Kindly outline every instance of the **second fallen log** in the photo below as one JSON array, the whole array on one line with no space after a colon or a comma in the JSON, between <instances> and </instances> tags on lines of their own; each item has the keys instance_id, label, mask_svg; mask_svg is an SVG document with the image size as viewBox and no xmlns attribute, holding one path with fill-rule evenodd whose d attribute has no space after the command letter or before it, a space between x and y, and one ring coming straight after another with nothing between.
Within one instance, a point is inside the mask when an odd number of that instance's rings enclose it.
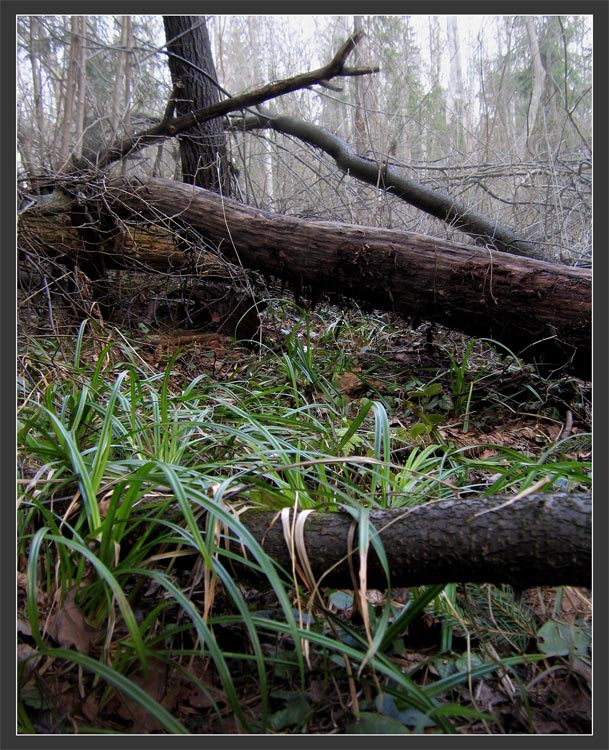
<instances>
[{"instance_id":1,"label":"second fallen log","mask_svg":"<svg viewBox=\"0 0 609 750\"><path fill-rule=\"evenodd\" d=\"M379 535L385 552L392 586L412 586L448 582L509 584L519 589L558 585L590 586L592 581L591 552L592 547L591 498L589 494L538 493L517 499L506 497L455 499L439 500L411 508L376 509L370 511L371 532ZM287 571L297 568L311 571L314 584L323 587L353 588L353 573L357 581L359 573L358 533L352 536L355 541L349 565L349 530L358 523L347 513L314 512L303 518L302 545L290 538L296 524L291 512L284 525L274 512L248 511L239 518L261 545L267 554ZM367 556L367 585L371 588L387 588L388 579L379 560L371 546ZM251 579L253 571L248 566L240 566L235 572ZM235 545L235 552L241 552L240 545Z\"/></svg>"}]
</instances>

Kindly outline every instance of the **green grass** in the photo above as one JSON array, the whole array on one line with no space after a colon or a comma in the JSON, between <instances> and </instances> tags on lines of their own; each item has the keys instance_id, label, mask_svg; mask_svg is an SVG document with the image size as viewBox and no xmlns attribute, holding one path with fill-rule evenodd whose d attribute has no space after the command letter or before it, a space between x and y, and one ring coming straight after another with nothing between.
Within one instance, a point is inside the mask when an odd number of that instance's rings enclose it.
<instances>
[{"instance_id":1,"label":"green grass","mask_svg":"<svg viewBox=\"0 0 609 750\"><path fill-rule=\"evenodd\" d=\"M130 719L113 720L117 704L137 705L164 733L192 732L193 713L179 709L195 689L205 696L205 715L217 731L266 732L316 730L312 719L332 704L343 718L341 731L378 731L379 721L411 732L427 727L449 734L475 723L496 721L464 697L474 682L508 669L520 674L541 657L518 643L499 657L485 649L497 630L474 606L467 611L458 600L455 583L412 589L404 607L392 605L390 589L379 605L360 601L361 622L350 620L330 604L332 591L308 592L296 586L291 572L279 569L240 520L239 511L245 507L344 510L358 522L360 550L372 546L382 562L385 552L367 520L370 508L400 507L458 495L516 493L544 480L545 488L576 489L590 485L590 464L571 456L569 437L534 454L496 445L492 456L478 459L443 438L437 428L465 412L471 426L472 406L485 374L465 384L473 348L468 347L459 365L453 358L445 376L453 402L443 401L440 380L408 388L400 412L392 389L346 398L335 373L356 369L366 384L388 360L377 353L367 368L356 363L356 350L365 357L374 331L378 351L390 346L391 329L361 316L347 317L339 327L309 315L298 321L280 349L255 355L227 382L203 374L191 380L180 372L178 351L156 372L120 336L95 348L95 335L83 324L70 354L34 341L24 342L18 421L20 488L18 503L18 568L26 580L22 610L34 656L48 660L43 674L22 663L18 720L21 732L34 732L42 714L53 717L55 732L129 731ZM405 633L425 616L441 624L435 651L456 666L463 655L454 650L455 634L466 635L475 668L459 669L432 681L422 676L430 659L408 670L401 661ZM176 700L164 703L146 682L152 664L164 663ZM48 630L73 597L79 613L64 636ZM245 587L232 571L235 564L252 569L267 594ZM89 720L82 706L87 695L98 697L98 717ZM519 607L510 599L501 601L504 624ZM78 697L62 712L61 690ZM91 640L88 649L77 645L85 629Z\"/></svg>"}]
</instances>

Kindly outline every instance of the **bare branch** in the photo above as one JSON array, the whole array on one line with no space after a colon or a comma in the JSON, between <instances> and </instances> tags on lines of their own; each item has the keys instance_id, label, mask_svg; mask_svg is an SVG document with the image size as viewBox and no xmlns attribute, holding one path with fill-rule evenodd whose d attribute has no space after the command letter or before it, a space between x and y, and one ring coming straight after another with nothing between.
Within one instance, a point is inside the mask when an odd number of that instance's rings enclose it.
<instances>
[{"instance_id":1,"label":"bare branch","mask_svg":"<svg viewBox=\"0 0 609 750\"><path fill-rule=\"evenodd\" d=\"M230 126L236 129L252 129L269 127L281 133L292 135L309 144L318 147L334 158L338 167L350 176L377 187L379 186L421 210L449 224L453 227L473 237L480 243L511 254L543 260L544 252L532 243L517 236L512 230L477 212L445 192L431 189L419 182L408 178L386 163L381 163L358 156L349 144L326 129L290 116L276 116L268 112L262 111Z\"/></svg>"},{"instance_id":2,"label":"bare branch","mask_svg":"<svg viewBox=\"0 0 609 750\"><path fill-rule=\"evenodd\" d=\"M361 38L362 34L354 34L347 39L330 63L321 68L286 79L270 83L254 90L222 101L212 106L195 111L177 118L166 120L165 118L155 126L135 135L114 143L104 151L89 157L89 161L99 168L103 168L124 157L151 144L158 143L159 139L173 137L200 123L225 115L232 111L241 110L297 90L326 82L332 78L365 75L378 72L378 68L346 68L344 62ZM81 169L89 165L78 163L76 168Z\"/></svg>"}]
</instances>

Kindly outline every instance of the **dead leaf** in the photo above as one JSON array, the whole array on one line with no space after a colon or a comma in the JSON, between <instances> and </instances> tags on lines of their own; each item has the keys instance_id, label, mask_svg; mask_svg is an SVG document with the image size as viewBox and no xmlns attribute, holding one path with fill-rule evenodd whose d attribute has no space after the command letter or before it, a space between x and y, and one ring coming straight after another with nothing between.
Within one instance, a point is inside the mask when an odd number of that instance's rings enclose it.
<instances>
[{"instance_id":1,"label":"dead leaf","mask_svg":"<svg viewBox=\"0 0 609 750\"><path fill-rule=\"evenodd\" d=\"M98 720L99 704L99 699L93 694L89 694L85 700L81 705L81 709L84 715L90 722L94 723Z\"/></svg>"},{"instance_id":2,"label":"dead leaf","mask_svg":"<svg viewBox=\"0 0 609 750\"><path fill-rule=\"evenodd\" d=\"M36 593L36 598L37 604L41 607L45 608L49 606L49 599L47 595L37 586ZM27 587L28 579L26 574L22 573L17 573L17 582L18 590L23 592L27 592Z\"/></svg>"},{"instance_id":3,"label":"dead leaf","mask_svg":"<svg viewBox=\"0 0 609 750\"><path fill-rule=\"evenodd\" d=\"M38 653L37 649L35 649L27 644L21 643L17 645L17 658L19 663L25 662L23 674L23 682L27 681L34 672L42 657Z\"/></svg>"},{"instance_id":4,"label":"dead leaf","mask_svg":"<svg viewBox=\"0 0 609 750\"><path fill-rule=\"evenodd\" d=\"M336 375L336 384L339 391L344 395L350 397L356 397L361 394L366 387L357 375L352 372L341 372Z\"/></svg>"},{"instance_id":5,"label":"dead leaf","mask_svg":"<svg viewBox=\"0 0 609 750\"><path fill-rule=\"evenodd\" d=\"M179 685L174 685L171 689L167 690L167 666L162 662L151 658L148 663L148 669L145 674L141 669L129 676L130 680L147 692L151 697L170 711L175 708ZM125 696L122 704L117 712L122 718L133 722L129 732L147 734L160 731L162 727L159 722L150 715L148 711L138 703Z\"/></svg>"},{"instance_id":6,"label":"dead leaf","mask_svg":"<svg viewBox=\"0 0 609 750\"><path fill-rule=\"evenodd\" d=\"M27 636L32 636L31 626L28 620L24 619L21 615L18 615L17 622L17 633Z\"/></svg>"},{"instance_id":7,"label":"dead leaf","mask_svg":"<svg viewBox=\"0 0 609 750\"><path fill-rule=\"evenodd\" d=\"M187 698L188 703L194 708L208 708L214 705L212 698L205 692L202 689L195 685L188 691Z\"/></svg>"},{"instance_id":8,"label":"dead leaf","mask_svg":"<svg viewBox=\"0 0 609 750\"><path fill-rule=\"evenodd\" d=\"M61 608L51 617L47 628L49 635L66 648L75 647L80 653L89 654L91 646L91 636L93 629L87 623L81 610L75 602L75 588L68 593Z\"/></svg>"}]
</instances>

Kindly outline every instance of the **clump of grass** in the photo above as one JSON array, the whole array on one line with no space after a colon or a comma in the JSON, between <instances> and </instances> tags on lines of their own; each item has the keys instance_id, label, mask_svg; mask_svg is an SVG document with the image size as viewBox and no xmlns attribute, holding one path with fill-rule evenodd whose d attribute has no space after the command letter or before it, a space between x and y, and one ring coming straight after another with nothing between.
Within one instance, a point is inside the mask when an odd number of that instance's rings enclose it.
<instances>
[{"instance_id":1,"label":"clump of grass","mask_svg":"<svg viewBox=\"0 0 609 750\"><path fill-rule=\"evenodd\" d=\"M64 676L63 689L97 698L98 724L113 731L129 730L129 720L117 724L103 712L118 700L140 708L160 732L189 732L194 720L177 699L168 707L150 687L152 664L163 664L174 685L174 697L202 693L209 725L223 731L303 731L327 703L343 707L344 726L356 731L378 731L379 726L407 731L455 732L455 721L492 723L494 718L454 698L456 691L500 670L511 670L539 659L518 646L515 653L497 658L484 654L434 681L417 680L420 669L404 669L397 644L424 613L442 623L438 652L450 654L455 630L471 622L460 608L454 583L413 589L404 607L392 605L390 585L380 605L359 602L362 624L346 619L331 603L332 591L310 595L269 557L238 517L243 507L320 509L349 512L359 522L360 548L373 544L381 560L384 554L376 536L372 540L366 514L372 507L399 507L457 494L520 491L547 477L547 486L581 486L589 484L588 466L564 458L562 446L552 446L535 458L503 447L491 458L477 460L451 444L393 426L389 404L382 398L347 399L333 379L335 371L356 366L344 349L336 351L336 337L356 335L347 322L340 330L328 326L316 337L308 316L284 339L282 351L263 353L229 382L219 383L204 375L191 380L180 376L175 353L161 373L150 370L124 342L106 342L91 357L85 326L81 327L69 362L56 352L47 359L43 348L28 356L19 406L20 495L18 509L18 566L25 579L22 612L31 649L21 666L20 731L34 732L41 713L53 715L53 731L68 732L76 714L80 731L100 727L87 721L78 701L65 716L46 676L27 666L42 657ZM235 565L264 581L271 606L260 606L234 574ZM73 623L64 634L55 624L70 609ZM420 416L439 406L414 399ZM493 475L491 483L473 481L472 476Z\"/></svg>"}]
</instances>

